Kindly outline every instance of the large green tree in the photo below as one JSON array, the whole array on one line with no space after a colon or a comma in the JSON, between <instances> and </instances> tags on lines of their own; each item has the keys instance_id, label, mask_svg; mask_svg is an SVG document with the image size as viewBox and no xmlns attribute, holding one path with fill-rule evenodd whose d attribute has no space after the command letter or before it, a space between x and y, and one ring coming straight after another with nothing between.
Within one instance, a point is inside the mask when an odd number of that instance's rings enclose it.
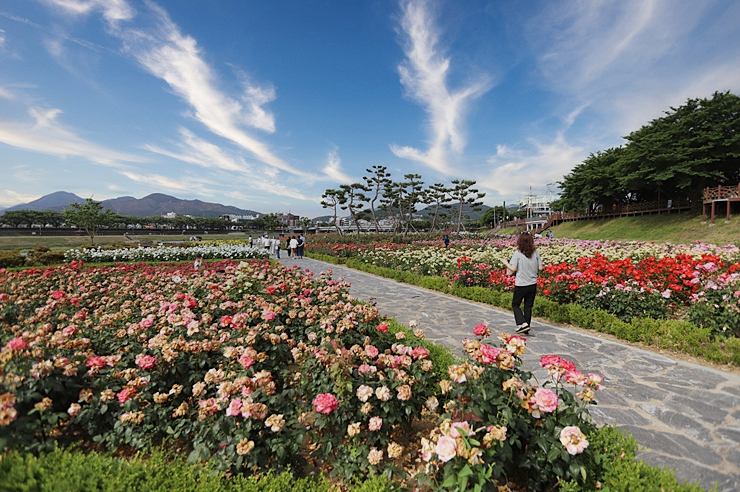
<instances>
[{"instance_id":1,"label":"large green tree","mask_svg":"<svg viewBox=\"0 0 740 492\"><path fill-rule=\"evenodd\" d=\"M594 210L602 206L607 209L615 203L690 200L696 207L701 206L703 189L720 185L733 186L740 182L740 97L728 92L715 92L711 98L691 99L678 108L671 107L663 117L657 118L625 137L627 143L622 147L614 148L592 154L582 163L575 167L559 184L562 191L560 205L567 210Z\"/></svg>"},{"instance_id":2,"label":"large green tree","mask_svg":"<svg viewBox=\"0 0 740 492\"><path fill-rule=\"evenodd\" d=\"M94 243L94 239L101 227L109 225L114 220L115 214L109 209L104 210L101 203L93 200L92 198L88 198L84 203L70 203L69 207L64 210L64 214L65 220L68 224L72 224L83 229L91 239L91 243Z\"/></svg>"},{"instance_id":3,"label":"large green tree","mask_svg":"<svg viewBox=\"0 0 740 492\"><path fill-rule=\"evenodd\" d=\"M740 182L740 97L728 92L715 92L710 99L690 99L682 106L670 109L665 116L654 120L626 137L628 142L620 159L623 174L620 180L623 187L635 193L643 201L670 199L688 199L700 204L703 190L707 186L734 185Z\"/></svg>"},{"instance_id":4,"label":"large green tree","mask_svg":"<svg viewBox=\"0 0 740 492\"><path fill-rule=\"evenodd\" d=\"M620 205L630 200L629 192L622 188L620 176L622 174L620 157L624 152L624 147L617 147L590 154L588 158L578 165L558 183L561 190L561 198L559 206L571 211L591 212L602 208L608 208L615 204Z\"/></svg>"}]
</instances>

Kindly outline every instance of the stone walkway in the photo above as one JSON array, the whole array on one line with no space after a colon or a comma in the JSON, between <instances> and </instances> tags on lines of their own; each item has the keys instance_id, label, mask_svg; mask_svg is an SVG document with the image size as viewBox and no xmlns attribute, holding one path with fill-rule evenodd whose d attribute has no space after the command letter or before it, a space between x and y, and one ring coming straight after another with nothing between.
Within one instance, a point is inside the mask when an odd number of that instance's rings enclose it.
<instances>
[{"instance_id":1,"label":"stone walkway","mask_svg":"<svg viewBox=\"0 0 740 492\"><path fill-rule=\"evenodd\" d=\"M676 476L710 489L718 482L720 491L740 491L740 377L673 359L655 353L601 339L597 333L593 336L534 321L523 366L542 380L546 374L537 362L542 354L558 354L574 362L581 371L601 373L605 378L604 389L597 393L598 406L591 406L591 413L598 424L613 424L632 433L642 449L638 457L648 463L678 470ZM351 285L351 292L356 298L375 303L382 315L395 317L401 324L416 319L429 339L446 345L458 354L462 353L462 339L473 337L471 328L480 323L488 325L494 334L503 331L514 333L513 313L385 279L347 268L305 258L298 260L282 258L281 263L288 265L296 264L317 273L332 268L334 278L344 277Z\"/></svg>"}]
</instances>

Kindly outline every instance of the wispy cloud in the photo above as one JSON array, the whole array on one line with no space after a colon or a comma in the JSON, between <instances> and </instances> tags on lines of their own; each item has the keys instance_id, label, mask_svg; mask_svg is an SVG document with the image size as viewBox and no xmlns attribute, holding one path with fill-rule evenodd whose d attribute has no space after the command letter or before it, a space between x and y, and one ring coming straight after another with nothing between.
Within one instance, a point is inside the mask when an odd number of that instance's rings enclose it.
<instances>
[{"instance_id":1,"label":"wispy cloud","mask_svg":"<svg viewBox=\"0 0 740 492\"><path fill-rule=\"evenodd\" d=\"M659 116L670 106L681 105L688 97L708 97L716 90L740 90L740 45L727 43L727 33L736 24L728 20L740 17L740 4L715 0L699 0L692 2L673 2L666 0L625 0L618 2L595 2L580 0L569 0L550 5L530 22L528 30L530 40L539 57L538 65L550 88L566 97L560 108L565 114L587 106L612 124L611 130L623 135Z\"/></svg>"},{"instance_id":2,"label":"wispy cloud","mask_svg":"<svg viewBox=\"0 0 740 492\"><path fill-rule=\"evenodd\" d=\"M335 149L329 152L327 157L327 161L323 171L329 178L340 183L347 184L355 182L356 180L346 174L342 171L341 160L338 154L338 149Z\"/></svg>"},{"instance_id":3,"label":"wispy cloud","mask_svg":"<svg viewBox=\"0 0 740 492\"><path fill-rule=\"evenodd\" d=\"M143 174L132 171L120 171L120 174L136 182L150 187L153 189L164 189L172 191L195 193L201 195L211 196L217 193L213 190L204 185L209 182L201 177L184 177L174 178L165 176L158 174Z\"/></svg>"},{"instance_id":4,"label":"wispy cloud","mask_svg":"<svg viewBox=\"0 0 740 492\"><path fill-rule=\"evenodd\" d=\"M3 51L5 48L6 39L5 32L4 30L0 29L0 51Z\"/></svg>"},{"instance_id":5,"label":"wispy cloud","mask_svg":"<svg viewBox=\"0 0 740 492\"><path fill-rule=\"evenodd\" d=\"M243 104L217 89L215 85L216 78L211 69L201 56L201 51L194 38L182 34L163 9L150 2L146 2L157 18L157 28L146 31L135 29L116 29L112 31L123 40L125 50L133 56L145 70L167 82L174 92L189 104L194 110L193 116L214 133L233 142L251 153L262 162L279 169L297 175L307 175L303 171L296 169L272 153L267 145L246 133L239 125L244 125L270 132L274 131L274 117L261 106L274 98L274 89L257 87L245 81L245 91L241 97Z\"/></svg>"},{"instance_id":6,"label":"wispy cloud","mask_svg":"<svg viewBox=\"0 0 740 492\"><path fill-rule=\"evenodd\" d=\"M4 87L0 86L0 98L6 99L10 99L8 100L14 99L14 95Z\"/></svg>"},{"instance_id":7,"label":"wispy cloud","mask_svg":"<svg viewBox=\"0 0 740 492\"><path fill-rule=\"evenodd\" d=\"M0 206L7 207L13 206L17 204L23 203L27 203L34 200L38 199L42 195L33 195L23 194L16 192L12 190L5 189L0 195Z\"/></svg>"},{"instance_id":8,"label":"wispy cloud","mask_svg":"<svg viewBox=\"0 0 740 492\"><path fill-rule=\"evenodd\" d=\"M230 156L222 149L218 146L212 143L198 137L189 130L185 128L180 128L179 132L182 139L178 146L181 152L172 152L155 145L145 145L144 148L150 151L196 165L204 167L212 167L219 168L224 170L245 173L254 173L253 168L243 159Z\"/></svg>"},{"instance_id":9,"label":"wispy cloud","mask_svg":"<svg viewBox=\"0 0 740 492\"><path fill-rule=\"evenodd\" d=\"M407 96L423 106L428 115L430 139L428 149L424 151L408 146L391 145L391 149L397 156L421 162L440 172L449 173L447 154L449 149L459 153L467 145L463 129L465 113L471 101L488 91L492 85L489 77L482 77L457 90L451 91L448 87L447 77L450 71L450 58L444 55L444 50L439 47L440 32L434 21L427 0L404 0L401 4L403 15L401 22L401 28L405 37L405 44L404 48L406 59L398 68L401 82L404 86Z\"/></svg>"},{"instance_id":10,"label":"wispy cloud","mask_svg":"<svg viewBox=\"0 0 740 492\"><path fill-rule=\"evenodd\" d=\"M135 15L135 10L124 0L40 0L43 2L65 13L73 15L87 15L93 12L100 11L105 19L111 23L116 23L120 21L131 20Z\"/></svg>"},{"instance_id":11,"label":"wispy cloud","mask_svg":"<svg viewBox=\"0 0 740 492\"><path fill-rule=\"evenodd\" d=\"M225 173L216 177L213 182L222 182L227 183L231 186L239 185L262 194L281 195L299 199L310 199L300 191L281 183L275 173L270 172L272 168L262 165L256 166L247 162L241 157L234 156L220 147L208 141L197 136L188 129L180 128L181 140L177 145L179 151L175 152L152 145L144 146L147 150L191 164L212 169L217 172Z\"/></svg>"},{"instance_id":12,"label":"wispy cloud","mask_svg":"<svg viewBox=\"0 0 740 492\"><path fill-rule=\"evenodd\" d=\"M57 116L61 113L60 109L29 108L29 114L33 120L32 125L26 122L10 121L0 121L0 142L13 146L41 153L63 157L70 156L83 157L101 165L117 167L125 167L125 162L146 162L143 158L135 155L118 152L88 141L80 137L57 121Z\"/></svg>"},{"instance_id":13,"label":"wispy cloud","mask_svg":"<svg viewBox=\"0 0 740 492\"><path fill-rule=\"evenodd\" d=\"M268 145L247 133L241 126L247 126L271 133L275 131L274 115L263 107L275 98L275 89L270 85L260 86L252 83L246 75L240 74L244 92L235 98L226 94L216 87L217 77L202 56L201 49L195 39L182 33L164 9L149 0L144 1L149 12L153 14L156 25L151 28L136 28L125 25L120 21L132 20L137 13L123 0L42 0L73 15L84 15L100 11L108 22L108 32L123 41L124 51L130 55L149 73L165 81L176 95L183 99L193 110L191 116L215 134L229 140L249 152L262 162L277 169L301 176L311 175L292 166L272 153Z\"/></svg>"},{"instance_id":14,"label":"wispy cloud","mask_svg":"<svg viewBox=\"0 0 740 492\"><path fill-rule=\"evenodd\" d=\"M561 181L563 176L569 172L575 164L583 160L586 154L585 150L581 147L568 143L560 131L553 141L545 143L531 138L530 143L533 148L525 150L514 150L500 144L497 149L497 154L489 158L486 162L491 166L478 183L480 187L497 192L500 197L508 200L512 200L527 195L530 186L535 186L532 191L536 193L545 193L545 184Z\"/></svg>"}]
</instances>

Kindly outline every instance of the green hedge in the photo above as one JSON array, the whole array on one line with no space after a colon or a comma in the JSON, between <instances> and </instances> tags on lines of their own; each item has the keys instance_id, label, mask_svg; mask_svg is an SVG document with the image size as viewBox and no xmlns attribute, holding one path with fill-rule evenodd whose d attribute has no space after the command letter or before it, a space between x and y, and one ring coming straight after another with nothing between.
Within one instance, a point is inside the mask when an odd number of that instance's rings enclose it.
<instances>
[{"instance_id":1,"label":"green hedge","mask_svg":"<svg viewBox=\"0 0 740 492\"><path fill-rule=\"evenodd\" d=\"M138 455L129 460L109 455L57 449L52 452L35 457L29 454L10 453L3 455L0 464L0 492L43 492L50 491L81 492L108 491L112 492L135 491L258 492L327 492L335 490L325 478L296 478L286 472L276 476L271 474L246 478L242 476L229 477L202 464L186 464L184 457L175 457L167 453L157 452L148 456ZM383 477L374 477L361 484L350 487L351 492L389 491L398 490Z\"/></svg>"},{"instance_id":2,"label":"green hedge","mask_svg":"<svg viewBox=\"0 0 740 492\"><path fill-rule=\"evenodd\" d=\"M561 304L540 296L534 306L533 315L557 323L563 323L610 334L627 341L643 343L655 347L684 353L717 363L734 365L740 367L740 339L719 337L712 339L710 328L701 328L687 321L667 320L656 320L651 318L633 319L631 323L624 322L615 315L602 310L592 309L573 304ZM346 264L347 267L394 280L442 292L462 298L511 310L512 293L488 288L450 285L448 279L441 277L426 277L409 272L370 265L354 259L345 259L311 253L309 257L334 264Z\"/></svg>"}]
</instances>

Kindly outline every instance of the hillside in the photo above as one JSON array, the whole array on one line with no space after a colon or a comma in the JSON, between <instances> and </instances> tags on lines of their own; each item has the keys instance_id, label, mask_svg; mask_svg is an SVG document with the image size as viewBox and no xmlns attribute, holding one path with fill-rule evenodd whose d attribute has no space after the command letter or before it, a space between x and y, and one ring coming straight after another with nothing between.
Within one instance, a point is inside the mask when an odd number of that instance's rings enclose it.
<instances>
[{"instance_id":1,"label":"hillside","mask_svg":"<svg viewBox=\"0 0 740 492\"><path fill-rule=\"evenodd\" d=\"M588 220L564 223L551 229L555 237L594 240L629 240L680 243L688 243L699 241L721 245L733 244L740 245L740 216L733 217L726 225L723 219L716 220L715 225L711 225L708 221L704 224L701 216L690 212L676 214L651 215L603 220Z\"/></svg>"},{"instance_id":2,"label":"hillside","mask_svg":"<svg viewBox=\"0 0 740 492\"><path fill-rule=\"evenodd\" d=\"M116 213L123 215L138 216L156 216L170 212L174 212L180 215L190 215L198 217L214 218L224 214L245 215L257 215L262 213L217 203L204 202L200 200L185 200L159 193L154 193L139 199L129 196L105 200L101 202L104 208L112 210ZM70 203L76 202L80 203L86 201L73 193L59 191L42 197L31 202L17 205L7 208L8 211L19 210L50 210L60 212L67 208Z\"/></svg>"},{"instance_id":3,"label":"hillside","mask_svg":"<svg viewBox=\"0 0 740 492\"><path fill-rule=\"evenodd\" d=\"M216 217L223 214L248 215L254 215L260 212L240 209L236 207L224 205L217 203L204 202L200 200L185 200L159 193L154 193L139 199L129 196L101 201L104 208L109 208L116 213L123 215L140 216L154 216L172 212L182 215L190 215L200 217Z\"/></svg>"},{"instance_id":4,"label":"hillside","mask_svg":"<svg viewBox=\"0 0 740 492\"><path fill-rule=\"evenodd\" d=\"M59 191L44 196L36 200L29 202L9 207L4 211L25 210L48 210L60 212L67 208L69 204L74 202L81 203L86 201L73 193Z\"/></svg>"}]
</instances>

